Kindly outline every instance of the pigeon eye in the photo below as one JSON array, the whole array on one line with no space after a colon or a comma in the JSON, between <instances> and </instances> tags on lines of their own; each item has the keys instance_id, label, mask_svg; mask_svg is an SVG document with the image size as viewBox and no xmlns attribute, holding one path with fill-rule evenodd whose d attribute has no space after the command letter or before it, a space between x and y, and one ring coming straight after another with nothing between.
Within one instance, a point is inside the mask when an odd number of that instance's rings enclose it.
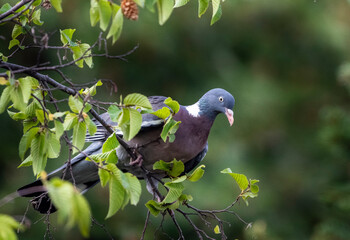
<instances>
[{"instance_id":1,"label":"pigeon eye","mask_svg":"<svg viewBox=\"0 0 350 240\"><path fill-rule=\"evenodd\" d=\"M221 102L225 101L224 100L224 99L221 95L219 98L220 103Z\"/></svg>"}]
</instances>

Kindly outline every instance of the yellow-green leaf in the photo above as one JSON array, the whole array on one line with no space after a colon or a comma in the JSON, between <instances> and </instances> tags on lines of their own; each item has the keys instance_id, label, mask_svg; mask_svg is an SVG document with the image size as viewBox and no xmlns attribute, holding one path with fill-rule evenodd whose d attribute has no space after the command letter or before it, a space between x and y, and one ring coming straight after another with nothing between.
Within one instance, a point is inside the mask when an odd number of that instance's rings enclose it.
<instances>
[{"instance_id":1,"label":"yellow-green leaf","mask_svg":"<svg viewBox=\"0 0 350 240\"><path fill-rule=\"evenodd\" d=\"M62 12L62 8L61 3L62 5L62 0L52 0L50 1L53 7L54 7L57 12Z\"/></svg>"},{"instance_id":2,"label":"yellow-green leaf","mask_svg":"<svg viewBox=\"0 0 350 240\"><path fill-rule=\"evenodd\" d=\"M162 25L167 21L171 14L173 10L174 2L173 0L157 0L157 4L158 14L159 24Z\"/></svg>"},{"instance_id":3,"label":"yellow-green leaf","mask_svg":"<svg viewBox=\"0 0 350 240\"><path fill-rule=\"evenodd\" d=\"M108 0L99 0L98 2L99 8L100 23L100 27L103 31L107 31L106 30L109 24L111 17L112 13L112 9L111 4Z\"/></svg>"}]
</instances>

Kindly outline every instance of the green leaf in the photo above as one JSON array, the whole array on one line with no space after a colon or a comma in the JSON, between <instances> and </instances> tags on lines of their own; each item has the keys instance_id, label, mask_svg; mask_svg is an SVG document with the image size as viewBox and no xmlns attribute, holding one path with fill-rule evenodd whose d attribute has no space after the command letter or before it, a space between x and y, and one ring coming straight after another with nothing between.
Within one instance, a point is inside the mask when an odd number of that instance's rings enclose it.
<instances>
[{"instance_id":1,"label":"green leaf","mask_svg":"<svg viewBox=\"0 0 350 240\"><path fill-rule=\"evenodd\" d=\"M176 8L186 5L189 1L190 0L175 0L175 3L174 8Z\"/></svg>"},{"instance_id":2,"label":"green leaf","mask_svg":"<svg viewBox=\"0 0 350 240\"><path fill-rule=\"evenodd\" d=\"M207 11L209 4L209 0L198 0L199 7L198 8L198 17L200 17Z\"/></svg>"},{"instance_id":3,"label":"green leaf","mask_svg":"<svg viewBox=\"0 0 350 240\"><path fill-rule=\"evenodd\" d=\"M84 56L83 61L87 64L89 68L92 68L93 66L92 53L90 48L92 47L88 44L84 43L81 44L79 44L80 49L81 53L81 56ZM74 55L73 56L74 58Z\"/></svg>"},{"instance_id":4,"label":"green leaf","mask_svg":"<svg viewBox=\"0 0 350 240\"><path fill-rule=\"evenodd\" d=\"M100 12L98 2L97 0L91 0L90 15L90 22L92 27L94 27L100 19Z\"/></svg>"},{"instance_id":5,"label":"green leaf","mask_svg":"<svg viewBox=\"0 0 350 240\"><path fill-rule=\"evenodd\" d=\"M145 1L147 0L134 0L135 3L143 8L145 5Z\"/></svg>"},{"instance_id":6,"label":"green leaf","mask_svg":"<svg viewBox=\"0 0 350 240\"><path fill-rule=\"evenodd\" d=\"M45 169L46 164L47 160L47 150L46 152L47 146L45 140L46 140L45 136L43 132L36 134L31 143L31 154L33 163L33 169L34 175L38 175L41 171Z\"/></svg>"},{"instance_id":7,"label":"green leaf","mask_svg":"<svg viewBox=\"0 0 350 240\"><path fill-rule=\"evenodd\" d=\"M220 234L221 233L220 229L218 225L216 225L214 229L214 233L216 234Z\"/></svg>"},{"instance_id":8,"label":"green leaf","mask_svg":"<svg viewBox=\"0 0 350 240\"><path fill-rule=\"evenodd\" d=\"M115 149L119 146L119 141L118 143L117 139L115 135L115 133L114 133L110 135L104 143L102 149L102 153L108 152Z\"/></svg>"},{"instance_id":9,"label":"green leaf","mask_svg":"<svg viewBox=\"0 0 350 240\"><path fill-rule=\"evenodd\" d=\"M173 10L174 2L173 0L157 0L157 4L158 14L159 24L162 25L167 21L171 14Z\"/></svg>"},{"instance_id":10,"label":"green leaf","mask_svg":"<svg viewBox=\"0 0 350 240\"><path fill-rule=\"evenodd\" d=\"M14 87L12 86L7 86L3 91L1 95L0 102L0 114L3 113L7 106L10 101L12 93L14 89Z\"/></svg>"},{"instance_id":11,"label":"green leaf","mask_svg":"<svg viewBox=\"0 0 350 240\"><path fill-rule=\"evenodd\" d=\"M179 128L179 123L180 125L181 121L176 121L171 117L169 117L164 126L161 133L161 137L165 143L169 138L169 142L173 142L175 139L175 134L178 128Z\"/></svg>"},{"instance_id":12,"label":"green leaf","mask_svg":"<svg viewBox=\"0 0 350 240\"><path fill-rule=\"evenodd\" d=\"M8 46L9 51L12 47L19 45L20 43L18 39L12 39L9 43L9 48Z\"/></svg>"},{"instance_id":13,"label":"green leaf","mask_svg":"<svg viewBox=\"0 0 350 240\"><path fill-rule=\"evenodd\" d=\"M111 175L108 170L101 168L99 168L98 171L98 173L102 188L103 187L105 187L110 179Z\"/></svg>"},{"instance_id":14,"label":"green leaf","mask_svg":"<svg viewBox=\"0 0 350 240\"><path fill-rule=\"evenodd\" d=\"M125 191L122 185L115 176L111 176L109 183L109 207L108 212L106 218L108 218L112 216L122 207L124 200L125 195Z\"/></svg>"},{"instance_id":15,"label":"green leaf","mask_svg":"<svg viewBox=\"0 0 350 240\"><path fill-rule=\"evenodd\" d=\"M179 201L181 202L188 201L192 201L193 199L193 197L191 195L183 194L179 197Z\"/></svg>"},{"instance_id":16,"label":"green leaf","mask_svg":"<svg viewBox=\"0 0 350 240\"><path fill-rule=\"evenodd\" d=\"M102 85L103 84L100 79L98 82L91 87L89 88L87 88L81 93L85 96L89 95L90 96L94 96L96 93L96 89L97 87Z\"/></svg>"},{"instance_id":17,"label":"green leaf","mask_svg":"<svg viewBox=\"0 0 350 240\"><path fill-rule=\"evenodd\" d=\"M139 201L141 194L141 185L139 180L133 175L129 173L125 173L126 178L127 177L129 184L129 188L125 189L127 192L130 198L130 203L133 205L137 205L137 204Z\"/></svg>"},{"instance_id":18,"label":"green leaf","mask_svg":"<svg viewBox=\"0 0 350 240\"><path fill-rule=\"evenodd\" d=\"M169 191L164 199L161 203L163 204L167 204L172 203L178 200L180 196L181 196L184 189L184 187L182 183L176 183L168 182L164 184L166 185L165 186L169 188Z\"/></svg>"},{"instance_id":19,"label":"green leaf","mask_svg":"<svg viewBox=\"0 0 350 240\"><path fill-rule=\"evenodd\" d=\"M73 142L72 140L73 145L77 148L73 148L73 154L74 154L79 151L76 149L82 150L84 146L85 142L86 130L86 123L83 121L78 121L78 123L74 126L73 131Z\"/></svg>"},{"instance_id":20,"label":"green leaf","mask_svg":"<svg viewBox=\"0 0 350 240\"><path fill-rule=\"evenodd\" d=\"M7 240L18 240L17 235L16 233L17 229L23 230L23 225L22 225L13 218L9 216L4 214L0 214L0 239Z\"/></svg>"},{"instance_id":21,"label":"green leaf","mask_svg":"<svg viewBox=\"0 0 350 240\"><path fill-rule=\"evenodd\" d=\"M169 117L171 113L169 109L170 108L164 107L162 109L158 109L157 111L150 113L162 119L165 119Z\"/></svg>"},{"instance_id":22,"label":"green leaf","mask_svg":"<svg viewBox=\"0 0 350 240\"><path fill-rule=\"evenodd\" d=\"M63 29L65 30L60 30L60 37L61 41L63 44L64 45L69 45L73 47L78 45L71 40L76 29Z\"/></svg>"},{"instance_id":23,"label":"green leaf","mask_svg":"<svg viewBox=\"0 0 350 240\"><path fill-rule=\"evenodd\" d=\"M57 12L62 12L62 8L61 3L62 5L62 0L52 0L50 1L53 7L54 7Z\"/></svg>"},{"instance_id":24,"label":"green leaf","mask_svg":"<svg viewBox=\"0 0 350 240\"><path fill-rule=\"evenodd\" d=\"M231 169L229 168L227 168L221 171L221 173L223 173L231 175L234 179L238 185L241 190L242 191L243 191L248 187L249 183L247 177L245 175L236 173L232 173Z\"/></svg>"},{"instance_id":25,"label":"green leaf","mask_svg":"<svg viewBox=\"0 0 350 240\"><path fill-rule=\"evenodd\" d=\"M29 148L34 137L38 132L39 131L39 127L36 127L32 128L22 136L22 137L19 144L19 155L22 160L23 160L26 152Z\"/></svg>"},{"instance_id":26,"label":"green leaf","mask_svg":"<svg viewBox=\"0 0 350 240\"><path fill-rule=\"evenodd\" d=\"M2 14L10 10L12 7L9 3L5 3L0 9L0 14Z\"/></svg>"},{"instance_id":27,"label":"green leaf","mask_svg":"<svg viewBox=\"0 0 350 240\"><path fill-rule=\"evenodd\" d=\"M35 119L37 118L33 118L31 119L27 119L23 121L23 133L25 133L30 129L36 126L38 126L36 125L40 122L37 120Z\"/></svg>"},{"instance_id":28,"label":"green leaf","mask_svg":"<svg viewBox=\"0 0 350 240\"><path fill-rule=\"evenodd\" d=\"M89 134L92 136L96 133L97 129L97 127L93 121L92 121L88 115L86 115L85 121L87 125Z\"/></svg>"},{"instance_id":29,"label":"green leaf","mask_svg":"<svg viewBox=\"0 0 350 240\"><path fill-rule=\"evenodd\" d=\"M100 28L104 31L106 31L107 28L110 20L111 19L112 11L111 3L107 0L99 0L98 3L99 8L100 24Z\"/></svg>"},{"instance_id":30,"label":"green leaf","mask_svg":"<svg viewBox=\"0 0 350 240\"><path fill-rule=\"evenodd\" d=\"M76 113L80 113L80 111L81 111L83 107L83 103L82 102L77 95L76 97L75 97L71 95L70 94L68 103L71 110Z\"/></svg>"},{"instance_id":31,"label":"green leaf","mask_svg":"<svg viewBox=\"0 0 350 240\"><path fill-rule=\"evenodd\" d=\"M76 223L77 223L83 236L88 238L91 222L91 213L90 208L88 203L82 195L78 192L75 189L71 183L67 181L62 180L58 178L54 178L49 181L45 181L44 184L48 190L49 195L53 203L58 210L58 221L62 223L65 222L67 227L72 227Z\"/></svg>"},{"instance_id":32,"label":"green leaf","mask_svg":"<svg viewBox=\"0 0 350 240\"><path fill-rule=\"evenodd\" d=\"M132 108L129 109L130 115L130 132L129 132L127 140L130 140L135 137L141 128L142 121L142 117L141 113L136 110Z\"/></svg>"},{"instance_id":33,"label":"green leaf","mask_svg":"<svg viewBox=\"0 0 350 240\"><path fill-rule=\"evenodd\" d=\"M139 131L141 127L142 122L142 118L141 113L136 110L132 108L123 108L122 113L119 117L118 120L118 127L122 130L124 139L128 141L134 137Z\"/></svg>"},{"instance_id":34,"label":"green leaf","mask_svg":"<svg viewBox=\"0 0 350 240\"><path fill-rule=\"evenodd\" d=\"M57 140L59 140L62 135L63 135L64 131L64 127L62 123L60 121L56 120L54 121L55 127L55 135Z\"/></svg>"},{"instance_id":35,"label":"green leaf","mask_svg":"<svg viewBox=\"0 0 350 240\"><path fill-rule=\"evenodd\" d=\"M205 168L205 165L200 165L200 166L196 168L193 172L188 178L189 181L194 182L195 182L202 178L202 177L204 173L205 172L203 168Z\"/></svg>"},{"instance_id":36,"label":"green leaf","mask_svg":"<svg viewBox=\"0 0 350 240\"><path fill-rule=\"evenodd\" d=\"M23 167L27 167L32 165L32 156L30 155L23 161L22 162L17 168Z\"/></svg>"},{"instance_id":37,"label":"green leaf","mask_svg":"<svg viewBox=\"0 0 350 240\"><path fill-rule=\"evenodd\" d=\"M55 136L57 135L50 132L48 132L47 146L47 150L48 158L57 158L59 156L61 145L59 139Z\"/></svg>"},{"instance_id":38,"label":"green leaf","mask_svg":"<svg viewBox=\"0 0 350 240\"><path fill-rule=\"evenodd\" d=\"M37 100L36 99L34 100L33 98L33 100L26 108L24 113L29 117L36 117L36 110L42 109L41 108L41 107Z\"/></svg>"},{"instance_id":39,"label":"green leaf","mask_svg":"<svg viewBox=\"0 0 350 240\"><path fill-rule=\"evenodd\" d=\"M12 31L12 39L16 39L20 34L24 33L23 27L17 24L16 23Z\"/></svg>"},{"instance_id":40,"label":"green leaf","mask_svg":"<svg viewBox=\"0 0 350 240\"><path fill-rule=\"evenodd\" d=\"M69 130L75 126L77 124L78 120L78 115L77 115L73 113L68 113L66 116L63 124L64 130Z\"/></svg>"},{"instance_id":41,"label":"green leaf","mask_svg":"<svg viewBox=\"0 0 350 240\"><path fill-rule=\"evenodd\" d=\"M44 124L45 120L45 116L46 118L48 117L46 113L47 112L45 112L41 109L37 109L36 112L36 116L40 123L43 124Z\"/></svg>"},{"instance_id":42,"label":"green leaf","mask_svg":"<svg viewBox=\"0 0 350 240\"><path fill-rule=\"evenodd\" d=\"M41 14L41 9L39 9L35 11L34 12L32 15L32 21L37 25L41 26L44 22L40 20Z\"/></svg>"},{"instance_id":43,"label":"green leaf","mask_svg":"<svg viewBox=\"0 0 350 240\"><path fill-rule=\"evenodd\" d=\"M123 15L120 6L119 6L115 4L112 5L113 11L113 17L111 26L107 36L107 40L108 39L113 36L119 37L120 34L122 30L123 22ZM113 45L114 43L116 41L113 41Z\"/></svg>"},{"instance_id":44,"label":"green leaf","mask_svg":"<svg viewBox=\"0 0 350 240\"><path fill-rule=\"evenodd\" d=\"M153 170L161 170L167 172L168 175L172 177L177 177L182 173L184 172L184 165L182 161L179 161L175 159L173 161L169 162L164 162L163 160L157 161L157 162L153 164Z\"/></svg>"},{"instance_id":45,"label":"green leaf","mask_svg":"<svg viewBox=\"0 0 350 240\"><path fill-rule=\"evenodd\" d=\"M90 207L87 201L81 194L75 193L73 196L73 201L74 205L73 212L75 221L77 221L81 233L85 238L89 237L90 228L91 224L91 212Z\"/></svg>"},{"instance_id":46,"label":"green leaf","mask_svg":"<svg viewBox=\"0 0 350 240\"><path fill-rule=\"evenodd\" d=\"M160 203L153 200L149 200L145 205L149 210L152 215L156 216L161 212L159 211L163 211L168 208L166 207L161 205Z\"/></svg>"},{"instance_id":47,"label":"green leaf","mask_svg":"<svg viewBox=\"0 0 350 240\"><path fill-rule=\"evenodd\" d=\"M213 11L212 16L211 22L210 25L212 25L220 19L222 15L222 10L220 1L222 0L212 0Z\"/></svg>"},{"instance_id":48,"label":"green leaf","mask_svg":"<svg viewBox=\"0 0 350 240\"><path fill-rule=\"evenodd\" d=\"M187 178L186 174L185 176L184 174L183 176L175 178L175 179L170 182L174 183L179 183L184 182Z\"/></svg>"},{"instance_id":49,"label":"green leaf","mask_svg":"<svg viewBox=\"0 0 350 240\"><path fill-rule=\"evenodd\" d=\"M173 98L169 97L164 101L164 105L165 104L171 108L174 114L175 114L179 111L180 107L179 103L176 101L171 99Z\"/></svg>"},{"instance_id":50,"label":"green leaf","mask_svg":"<svg viewBox=\"0 0 350 240\"><path fill-rule=\"evenodd\" d=\"M116 154L116 150L112 150L104 153L100 153L92 155L91 155L85 159L88 160L92 160L96 162L101 163L103 162L116 164L118 160L118 158Z\"/></svg>"},{"instance_id":51,"label":"green leaf","mask_svg":"<svg viewBox=\"0 0 350 240\"><path fill-rule=\"evenodd\" d=\"M84 52L82 50L81 45L83 44L79 44L79 45L71 47L70 47L73 52L73 59L77 62L74 63L80 68L84 68L83 67L84 60L79 58L81 58L82 57ZM76 61L78 59L80 59L80 60ZM92 61L91 62L92 64Z\"/></svg>"},{"instance_id":52,"label":"green leaf","mask_svg":"<svg viewBox=\"0 0 350 240\"><path fill-rule=\"evenodd\" d=\"M255 194L259 192L259 186L258 186L254 184L253 183L250 187L250 191Z\"/></svg>"},{"instance_id":53,"label":"green leaf","mask_svg":"<svg viewBox=\"0 0 350 240\"><path fill-rule=\"evenodd\" d=\"M110 105L108 109L108 113L110 117L113 122L118 122L118 118L119 116L122 112L122 111L118 106L114 105Z\"/></svg>"},{"instance_id":54,"label":"green leaf","mask_svg":"<svg viewBox=\"0 0 350 240\"><path fill-rule=\"evenodd\" d=\"M152 106L147 97L141 94L135 93L134 93L126 96L124 100L124 105L127 106L135 106L142 107L148 109L152 109Z\"/></svg>"}]
</instances>

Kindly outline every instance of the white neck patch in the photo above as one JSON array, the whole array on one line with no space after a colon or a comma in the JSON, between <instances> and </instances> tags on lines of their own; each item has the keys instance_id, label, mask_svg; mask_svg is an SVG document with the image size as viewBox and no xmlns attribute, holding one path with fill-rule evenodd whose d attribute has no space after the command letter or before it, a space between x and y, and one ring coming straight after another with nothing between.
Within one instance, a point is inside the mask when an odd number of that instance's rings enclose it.
<instances>
[{"instance_id":1,"label":"white neck patch","mask_svg":"<svg viewBox=\"0 0 350 240\"><path fill-rule=\"evenodd\" d=\"M186 109L191 116L195 117L199 117L200 109L199 104L198 102L194 104L186 107Z\"/></svg>"}]
</instances>

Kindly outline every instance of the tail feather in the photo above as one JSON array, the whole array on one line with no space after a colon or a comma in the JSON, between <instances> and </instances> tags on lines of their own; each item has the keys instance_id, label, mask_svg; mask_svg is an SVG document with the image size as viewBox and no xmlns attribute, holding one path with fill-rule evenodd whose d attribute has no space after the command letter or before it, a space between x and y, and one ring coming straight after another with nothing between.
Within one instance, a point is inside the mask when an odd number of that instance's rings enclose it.
<instances>
[{"instance_id":1,"label":"tail feather","mask_svg":"<svg viewBox=\"0 0 350 240\"><path fill-rule=\"evenodd\" d=\"M75 184L78 189L83 193L84 193L99 182L98 169L95 164L89 161L85 161L86 156L87 156L101 152L103 142L94 142L87 148L81 153L71 160L71 169L70 166L67 170L67 163L61 167L48 174L48 179L55 177L59 177L71 182ZM55 206L51 202L46 189L43 185L41 179L35 181L22 187L17 190L18 194L23 197L34 197L31 201L33 208L43 214L52 213L56 211Z\"/></svg>"}]
</instances>

